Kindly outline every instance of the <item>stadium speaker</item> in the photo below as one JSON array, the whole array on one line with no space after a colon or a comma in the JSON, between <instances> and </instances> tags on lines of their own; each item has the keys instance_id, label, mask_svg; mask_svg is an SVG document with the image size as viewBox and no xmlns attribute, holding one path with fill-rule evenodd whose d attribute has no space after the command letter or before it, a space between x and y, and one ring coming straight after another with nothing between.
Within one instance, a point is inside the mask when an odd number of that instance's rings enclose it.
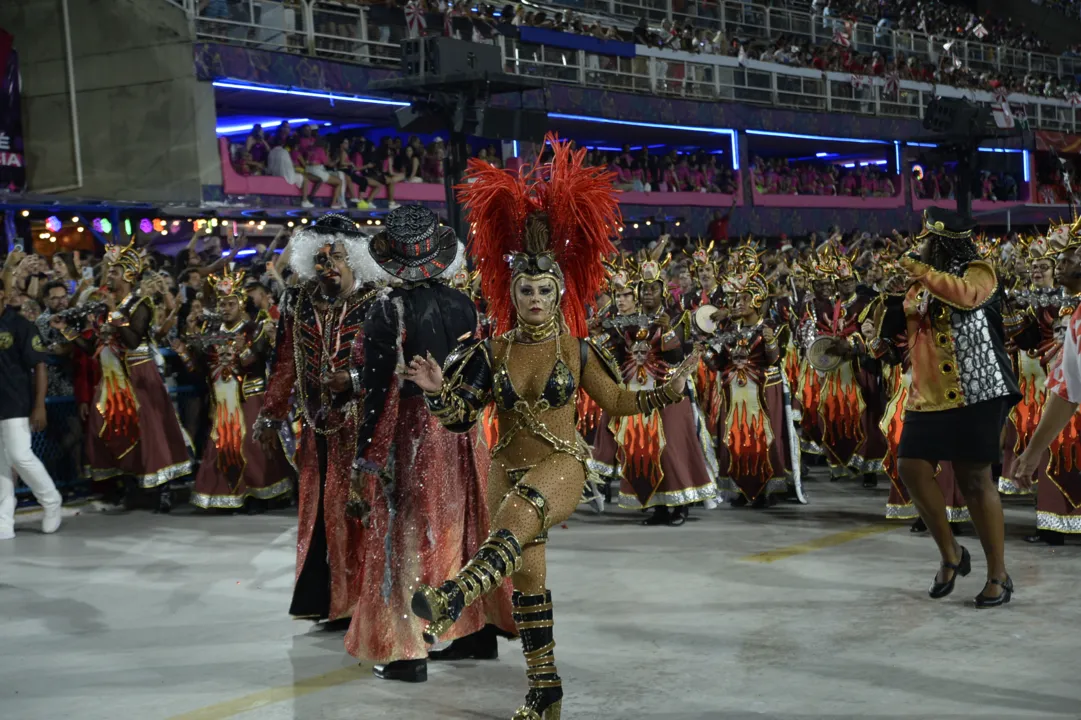
<instances>
[{"instance_id":1,"label":"stadium speaker","mask_svg":"<svg viewBox=\"0 0 1081 720\"><path fill-rule=\"evenodd\" d=\"M477 109L477 123L474 133L479 137L492 139L530 141L542 141L548 128L548 117L544 111L499 108L487 106Z\"/></svg>"},{"instance_id":2,"label":"stadium speaker","mask_svg":"<svg viewBox=\"0 0 1081 720\"><path fill-rule=\"evenodd\" d=\"M995 134L996 128L990 108L977 106L962 98L951 98L937 97L931 101L925 111L922 125L925 129L935 133L960 136L990 134Z\"/></svg>"},{"instance_id":3,"label":"stadium speaker","mask_svg":"<svg viewBox=\"0 0 1081 720\"><path fill-rule=\"evenodd\" d=\"M417 77L445 76L466 73L490 72L497 73L503 71L500 51L497 46L464 41L442 36L431 36L402 41L401 69L405 77Z\"/></svg>"}]
</instances>

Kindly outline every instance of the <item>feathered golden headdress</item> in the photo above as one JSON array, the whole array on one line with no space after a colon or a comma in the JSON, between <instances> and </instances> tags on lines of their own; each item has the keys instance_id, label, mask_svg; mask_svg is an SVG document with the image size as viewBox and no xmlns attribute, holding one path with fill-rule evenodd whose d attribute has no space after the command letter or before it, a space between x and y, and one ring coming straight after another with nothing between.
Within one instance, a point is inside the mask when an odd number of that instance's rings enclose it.
<instances>
[{"instance_id":1,"label":"feathered golden headdress","mask_svg":"<svg viewBox=\"0 0 1081 720\"><path fill-rule=\"evenodd\" d=\"M105 251L105 261L108 266L119 266L123 277L127 282L135 284L145 268L145 261L142 252L134 247L134 238L125 246L115 244L107 245Z\"/></svg>"},{"instance_id":2,"label":"feathered golden headdress","mask_svg":"<svg viewBox=\"0 0 1081 720\"><path fill-rule=\"evenodd\" d=\"M234 273L225 270L221 275L210 274L207 280L214 292L217 300L220 301L230 297L235 297L242 305L246 299L246 292L244 286L245 271L241 270Z\"/></svg>"}]
</instances>

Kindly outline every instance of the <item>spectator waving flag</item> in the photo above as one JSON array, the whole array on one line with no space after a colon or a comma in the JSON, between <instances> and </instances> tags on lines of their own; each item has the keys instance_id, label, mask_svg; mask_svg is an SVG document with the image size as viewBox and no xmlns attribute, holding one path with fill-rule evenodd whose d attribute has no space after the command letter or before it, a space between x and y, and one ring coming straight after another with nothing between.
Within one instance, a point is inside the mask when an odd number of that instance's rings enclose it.
<instances>
[{"instance_id":1,"label":"spectator waving flag","mask_svg":"<svg viewBox=\"0 0 1081 720\"><path fill-rule=\"evenodd\" d=\"M420 37L422 29L426 29L427 23L426 18L421 3L416 0L411 0L406 5L404 10L409 36L411 38Z\"/></svg>"},{"instance_id":2,"label":"spectator waving flag","mask_svg":"<svg viewBox=\"0 0 1081 720\"><path fill-rule=\"evenodd\" d=\"M738 62L740 66L745 66L747 61L747 55L744 46L740 45L738 55Z\"/></svg>"},{"instance_id":3,"label":"spectator waving flag","mask_svg":"<svg viewBox=\"0 0 1081 720\"><path fill-rule=\"evenodd\" d=\"M899 77L898 73L894 72L886 76L884 88L884 94L891 96L897 96L899 92Z\"/></svg>"},{"instance_id":4,"label":"spectator waving flag","mask_svg":"<svg viewBox=\"0 0 1081 720\"><path fill-rule=\"evenodd\" d=\"M838 45L847 48L851 46L851 37L850 33L851 23L845 23L845 25L836 27L835 28L833 36L833 42Z\"/></svg>"},{"instance_id":5,"label":"spectator waving flag","mask_svg":"<svg viewBox=\"0 0 1081 720\"><path fill-rule=\"evenodd\" d=\"M1070 105L1074 106L1081 105L1081 94L1075 91L1070 93L1066 97L1066 99Z\"/></svg>"},{"instance_id":6,"label":"spectator waving flag","mask_svg":"<svg viewBox=\"0 0 1081 720\"><path fill-rule=\"evenodd\" d=\"M981 40L985 38L989 33L989 32L982 23L978 23L972 32L975 36Z\"/></svg>"}]
</instances>

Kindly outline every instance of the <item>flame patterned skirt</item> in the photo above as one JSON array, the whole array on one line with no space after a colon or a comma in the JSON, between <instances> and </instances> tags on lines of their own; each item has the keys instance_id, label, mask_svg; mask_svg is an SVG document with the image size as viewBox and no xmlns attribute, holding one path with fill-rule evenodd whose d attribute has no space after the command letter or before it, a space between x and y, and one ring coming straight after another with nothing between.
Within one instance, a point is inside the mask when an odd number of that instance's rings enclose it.
<instances>
[{"instance_id":1,"label":"flame patterned skirt","mask_svg":"<svg viewBox=\"0 0 1081 720\"><path fill-rule=\"evenodd\" d=\"M772 369L767 372L764 385L760 385L751 377L740 379L737 375L724 385L722 399L724 414L717 445L720 474L719 484L726 493L738 493L752 502L764 493L770 494L787 492L790 460L789 444L792 440L786 431L784 390L779 371Z\"/></svg>"},{"instance_id":2,"label":"flame patterned skirt","mask_svg":"<svg viewBox=\"0 0 1081 720\"><path fill-rule=\"evenodd\" d=\"M1049 460L1046 467L1046 481L1041 480L1037 488L1037 529L1072 534L1081 533L1081 413L1074 412L1066 429L1051 443Z\"/></svg>"},{"instance_id":3,"label":"flame patterned skirt","mask_svg":"<svg viewBox=\"0 0 1081 720\"><path fill-rule=\"evenodd\" d=\"M251 430L263 405L263 393L259 392L242 398L240 383L234 378L224 381L219 379L212 384L213 399L211 413L212 425L211 432L196 479L191 501L194 505L204 508L236 509L242 507L248 497L267 500L286 494L291 491L293 473L280 442L276 443L273 452L268 456L259 443L255 441Z\"/></svg>"},{"instance_id":4,"label":"flame patterned skirt","mask_svg":"<svg viewBox=\"0 0 1081 720\"><path fill-rule=\"evenodd\" d=\"M709 436L704 423L697 423L692 398L685 399L648 416L636 415L616 420L614 435L618 448L617 455L622 473L619 498L621 508L642 509L660 506L677 507L715 498L717 491L715 482L716 474L706 459L703 448L709 447Z\"/></svg>"},{"instance_id":5,"label":"flame patterned skirt","mask_svg":"<svg viewBox=\"0 0 1081 720\"><path fill-rule=\"evenodd\" d=\"M1019 351L1016 355L1017 379L1022 398L1010 413L1003 439L1003 452L1002 475L998 478L999 492L1010 495L1031 494L1047 477L1047 466L1050 459L1049 450L1041 459L1036 476L1036 485L1030 489L1023 489L1014 484L1011 479L1018 458L1027 447L1042 415L1045 400L1047 375L1039 359L1031 356L1025 351Z\"/></svg>"},{"instance_id":6,"label":"flame patterned skirt","mask_svg":"<svg viewBox=\"0 0 1081 720\"><path fill-rule=\"evenodd\" d=\"M192 469L190 443L180 423L164 382L149 352L133 351L123 360L107 346L98 354L103 377L95 391L95 402L91 405L85 440L86 467L83 474L96 481L130 475L144 488L158 487L190 473Z\"/></svg>"}]
</instances>

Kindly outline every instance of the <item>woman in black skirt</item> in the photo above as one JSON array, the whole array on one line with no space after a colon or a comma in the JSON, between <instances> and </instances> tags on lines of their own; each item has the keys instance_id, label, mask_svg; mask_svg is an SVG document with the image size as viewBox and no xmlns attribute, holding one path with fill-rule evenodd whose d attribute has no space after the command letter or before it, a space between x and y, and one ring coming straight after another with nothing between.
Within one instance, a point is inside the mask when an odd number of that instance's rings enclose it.
<instances>
[{"instance_id":1,"label":"woman in black skirt","mask_svg":"<svg viewBox=\"0 0 1081 720\"><path fill-rule=\"evenodd\" d=\"M924 215L923 243L917 252L902 257L900 263L909 275L910 286L904 300L887 308L871 350L896 336L906 337L913 375L898 452L900 475L941 553L941 567L928 592L935 599L951 594L957 575L967 576L972 568L968 551L957 543L950 529L944 497L935 479L936 463L950 461L987 559L987 582L974 603L980 609L1009 603L1013 589L1004 560L1004 520L999 496L990 468L1001 461L1000 435L1010 409L1021 397L1005 347L998 282L992 265L981 260L971 239L973 224L952 212L931 207Z\"/></svg>"}]
</instances>

